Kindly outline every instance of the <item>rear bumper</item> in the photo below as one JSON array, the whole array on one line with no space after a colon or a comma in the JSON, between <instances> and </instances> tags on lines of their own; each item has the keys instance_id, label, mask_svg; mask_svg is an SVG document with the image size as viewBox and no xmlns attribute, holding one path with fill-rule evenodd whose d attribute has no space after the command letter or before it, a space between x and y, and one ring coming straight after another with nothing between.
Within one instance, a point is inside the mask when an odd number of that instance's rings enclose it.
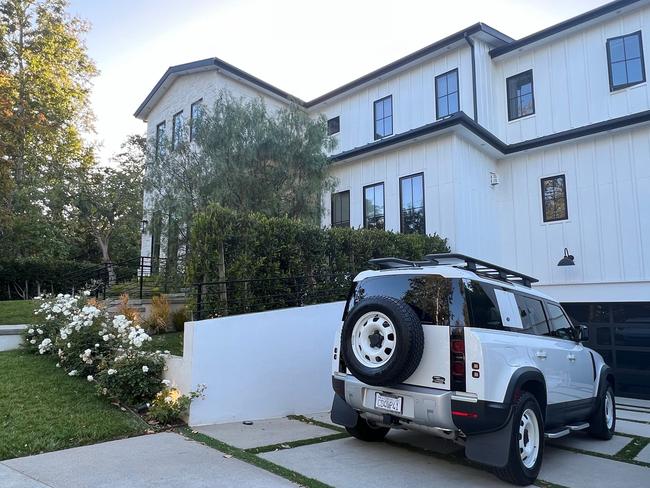
<instances>
[{"instance_id":1,"label":"rear bumper","mask_svg":"<svg viewBox=\"0 0 650 488\"><path fill-rule=\"evenodd\" d=\"M503 404L478 400L470 401L458 399L451 391L405 385L400 385L399 388L370 386L349 375L335 374L332 378L333 387L338 396L344 399L347 404L362 415L374 420L388 418L394 423L399 423L408 428L409 423L421 426L452 431L460 431L466 435L486 433L501 429L507 424L512 410L509 404ZM381 393L403 397L402 413L398 414L375 408L375 393ZM382 422L388 424L392 422Z\"/></svg>"}]
</instances>

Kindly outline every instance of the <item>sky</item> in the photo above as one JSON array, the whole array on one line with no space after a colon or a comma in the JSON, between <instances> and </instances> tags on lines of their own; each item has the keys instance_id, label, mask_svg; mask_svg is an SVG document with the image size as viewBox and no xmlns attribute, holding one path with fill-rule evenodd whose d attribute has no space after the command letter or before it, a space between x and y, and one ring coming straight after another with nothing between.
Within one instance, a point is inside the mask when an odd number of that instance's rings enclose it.
<instances>
[{"instance_id":1,"label":"sky","mask_svg":"<svg viewBox=\"0 0 650 488\"><path fill-rule=\"evenodd\" d=\"M460 0L449 1L427 0L242 0L70 0L69 12L88 21L92 27L86 38L86 45L100 72L94 83L91 101L96 118L95 133L87 137L97 144L100 163L106 164L129 134L144 133L146 125L132 116L136 109L169 66L216 56L304 100L309 100L422 47L480 21L516 39L606 3L602 0Z\"/></svg>"}]
</instances>

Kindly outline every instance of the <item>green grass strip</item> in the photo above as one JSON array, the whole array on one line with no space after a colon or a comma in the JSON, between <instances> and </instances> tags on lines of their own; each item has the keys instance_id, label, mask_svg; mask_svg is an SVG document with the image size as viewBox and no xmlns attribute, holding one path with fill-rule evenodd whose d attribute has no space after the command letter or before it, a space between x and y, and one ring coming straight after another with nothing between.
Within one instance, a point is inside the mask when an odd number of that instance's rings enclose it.
<instances>
[{"instance_id":1,"label":"green grass strip","mask_svg":"<svg viewBox=\"0 0 650 488\"><path fill-rule=\"evenodd\" d=\"M246 449L246 452L257 454L269 452L277 450L281 450L321 443L346 438L350 436L346 433L335 433L337 434L328 435L315 438L306 439L258 447Z\"/></svg>"},{"instance_id":2,"label":"green grass strip","mask_svg":"<svg viewBox=\"0 0 650 488\"><path fill-rule=\"evenodd\" d=\"M319 481L283 467L265 459L259 457L255 454L225 443L203 434L193 431L189 428L179 428L178 432L186 437L201 443L222 453L230 456L274 474L305 487L310 488L332 488L331 486Z\"/></svg>"},{"instance_id":3,"label":"green grass strip","mask_svg":"<svg viewBox=\"0 0 650 488\"><path fill-rule=\"evenodd\" d=\"M319 421L307 416L299 415L288 415L287 418L300 421L309 424L314 425L336 431L341 432L346 432L344 428L334 425Z\"/></svg>"},{"instance_id":4,"label":"green grass strip","mask_svg":"<svg viewBox=\"0 0 650 488\"><path fill-rule=\"evenodd\" d=\"M633 460L640 453L643 448L650 444L650 439L642 437L636 437L618 452L613 456L618 459Z\"/></svg>"}]
</instances>

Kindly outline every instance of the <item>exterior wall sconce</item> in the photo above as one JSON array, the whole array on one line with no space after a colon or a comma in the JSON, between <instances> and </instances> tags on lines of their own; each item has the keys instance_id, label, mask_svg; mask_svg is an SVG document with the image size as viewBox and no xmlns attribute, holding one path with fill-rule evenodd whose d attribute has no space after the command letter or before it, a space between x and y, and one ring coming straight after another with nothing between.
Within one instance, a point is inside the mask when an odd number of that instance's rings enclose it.
<instances>
[{"instance_id":1,"label":"exterior wall sconce","mask_svg":"<svg viewBox=\"0 0 650 488\"><path fill-rule=\"evenodd\" d=\"M564 248L564 257L558 262L557 266L574 266L575 264L574 260L574 256L569 254L568 248Z\"/></svg>"},{"instance_id":2,"label":"exterior wall sconce","mask_svg":"<svg viewBox=\"0 0 650 488\"><path fill-rule=\"evenodd\" d=\"M498 174L494 172L490 172L490 183L492 187L499 185L500 182Z\"/></svg>"},{"instance_id":3,"label":"exterior wall sconce","mask_svg":"<svg viewBox=\"0 0 650 488\"><path fill-rule=\"evenodd\" d=\"M145 234L148 223L148 219L147 221L146 219L141 221L141 233L144 234Z\"/></svg>"}]
</instances>

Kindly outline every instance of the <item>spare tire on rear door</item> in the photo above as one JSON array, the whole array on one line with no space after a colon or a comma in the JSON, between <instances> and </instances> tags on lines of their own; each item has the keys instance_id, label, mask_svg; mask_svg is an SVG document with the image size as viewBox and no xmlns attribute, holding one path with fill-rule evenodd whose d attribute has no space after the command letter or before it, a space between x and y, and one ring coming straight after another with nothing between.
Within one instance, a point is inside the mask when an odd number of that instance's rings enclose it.
<instances>
[{"instance_id":1,"label":"spare tire on rear door","mask_svg":"<svg viewBox=\"0 0 650 488\"><path fill-rule=\"evenodd\" d=\"M411 376L419 364L422 356L424 344L424 334L420 320L411 307L401 300L383 296L373 296L362 299L351 311L345 321L342 329L341 346L344 361L351 373L364 383L377 386L387 386L399 384Z\"/></svg>"}]
</instances>

